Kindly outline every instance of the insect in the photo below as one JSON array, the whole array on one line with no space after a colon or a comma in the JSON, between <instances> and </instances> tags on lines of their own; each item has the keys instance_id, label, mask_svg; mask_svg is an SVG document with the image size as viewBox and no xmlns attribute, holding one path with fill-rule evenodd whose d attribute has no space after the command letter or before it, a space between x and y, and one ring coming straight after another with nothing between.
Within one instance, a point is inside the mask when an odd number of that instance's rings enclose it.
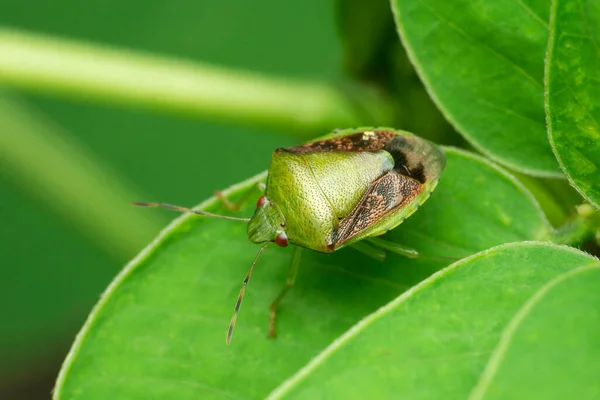
<instances>
[{"instance_id":1,"label":"insect","mask_svg":"<svg viewBox=\"0 0 600 400\"><path fill-rule=\"evenodd\" d=\"M269 336L275 337L275 319L278 306L286 293L293 286L300 262L301 248L329 254L348 245L379 259L386 250L412 257L418 256L415 251L378 237L405 221L427 199L436 186L445 164L445 155L437 145L410 133L389 128L355 128L335 132L315 141L294 147L277 149L273 154L263 195L258 198L254 214L250 219L224 216L163 203L133 203L139 206L168 208L177 211L247 222L247 233L250 241L262 244L243 282L227 334L226 343L230 344L234 328L247 285L257 260L266 247L273 243L283 247L292 244L296 245L285 286L271 304ZM218 192L218 196L231 208L236 207Z\"/></svg>"}]
</instances>

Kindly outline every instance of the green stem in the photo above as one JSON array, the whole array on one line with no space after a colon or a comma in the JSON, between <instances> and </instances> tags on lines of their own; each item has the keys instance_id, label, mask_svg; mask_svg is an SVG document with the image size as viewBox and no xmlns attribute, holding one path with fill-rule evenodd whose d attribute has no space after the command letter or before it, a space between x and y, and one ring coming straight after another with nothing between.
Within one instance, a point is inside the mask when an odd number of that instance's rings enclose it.
<instances>
[{"instance_id":1,"label":"green stem","mask_svg":"<svg viewBox=\"0 0 600 400\"><path fill-rule=\"evenodd\" d=\"M130 189L113 174L103 168L101 163L97 161L81 147L75 145L73 139L69 138L51 123L36 115L6 96L1 96L0 101L0 173L32 193L53 210L74 225L120 261L130 258L147 244L156 234L163 224L151 213L146 213L130 205L131 201L145 198Z\"/></svg>"},{"instance_id":2,"label":"green stem","mask_svg":"<svg viewBox=\"0 0 600 400\"><path fill-rule=\"evenodd\" d=\"M36 92L49 93L86 100L155 109L160 111L203 116L222 120L287 128L284 132L301 131L310 136L318 132L336 127L345 127L361 125L353 106L343 94L331 86L298 80L268 77L252 73L229 70L213 66L71 41L45 36L29 34L0 28L0 85Z\"/></svg>"},{"instance_id":3,"label":"green stem","mask_svg":"<svg viewBox=\"0 0 600 400\"><path fill-rule=\"evenodd\" d=\"M578 207L577 208L578 213L570 220L566 222L563 226L556 230L552 241L559 244L565 244L573 246L577 246L594 239L600 244L600 213L590 205L585 204Z\"/></svg>"}]
</instances>

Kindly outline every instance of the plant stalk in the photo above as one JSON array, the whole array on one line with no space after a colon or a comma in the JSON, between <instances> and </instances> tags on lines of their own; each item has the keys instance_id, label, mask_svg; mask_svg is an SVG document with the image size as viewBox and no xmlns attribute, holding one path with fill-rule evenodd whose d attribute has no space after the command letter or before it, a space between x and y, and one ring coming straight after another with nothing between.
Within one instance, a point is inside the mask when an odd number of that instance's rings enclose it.
<instances>
[{"instance_id":1,"label":"plant stalk","mask_svg":"<svg viewBox=\"0 0 600 400\"><path fill-rule=\"evenodd\" d=\"M0 86L82 100L153 109L157 111L206 117L218 120L281 128L283 132L302 132L308 137L339 127L351 127L366 123L357 116L355 105L340 91L330 85L292 79L268 77L255 73L237 71L200 63L96 45L0 28ZM375 100L369 96L369 103ZM378 109L376 104L371 108Z\"/></svg>"}]
</instances>

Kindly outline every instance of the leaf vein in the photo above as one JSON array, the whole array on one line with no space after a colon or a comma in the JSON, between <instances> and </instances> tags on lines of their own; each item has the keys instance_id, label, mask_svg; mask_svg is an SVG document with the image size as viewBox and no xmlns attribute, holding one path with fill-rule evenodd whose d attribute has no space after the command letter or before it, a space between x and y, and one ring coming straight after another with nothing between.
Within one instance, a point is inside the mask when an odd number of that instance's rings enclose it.
<instances>
[{"instance_id":1,"label":"leaf vein","mask_svg":"<svg viewBox=\"0 0 600 400\"><path fill-rule=\"evenodd\" d=\"M533 9L524 3L523 0L516 0L516 3L522 8L532 17L537 21L541 23L547 30L549 27L548 21L544 21L540 16L533 11Z\"/></svg>"}]
</instances>

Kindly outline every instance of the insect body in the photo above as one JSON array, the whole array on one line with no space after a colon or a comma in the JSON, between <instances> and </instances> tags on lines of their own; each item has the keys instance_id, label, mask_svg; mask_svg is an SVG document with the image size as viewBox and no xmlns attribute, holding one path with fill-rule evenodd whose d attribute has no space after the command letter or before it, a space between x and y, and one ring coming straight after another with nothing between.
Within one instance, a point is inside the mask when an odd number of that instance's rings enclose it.
<instances>
[{"instance_id":1,"label":"insect body","mask_svg":"<svg viewBox=\"0 0 600 400\"><path fill-rule=\"evenodd\" d=\"M339 135L299 146L275 150L271 161L265 194L259 201L254 215L248 223L248 238L255 243L270 241L283 244L287 242L312 250L328 253L349 245L367 237L378 236L397 226L421 205L436 186L440 174L445 164L445 156L439 148L428 141L406 132L379 129L375 130L356 129L344 131Z\"/></svg>"},{"instance_id":2,"label":"insect body","mask_svg":"<svg viewBox=\"0 0 600 400\"><path fill-rule=\"evenodd\" d=\"M249 219L237 218L247 222L248 238L255 243L268 243L261 248L244 280L226 339L229 344L246 287L257 259L267 245L273 242L280 246L294 245L319 252L329 253L346 246L351 246L364 239L369 239L375 245L383 245L374 238L398 226L425 201L433 190L445 165L445 156L439 147L410 133L389 128L356 128L336 132L316 141L294 147L277 149L272 157L264 195L259 198L254 215ZM271 304L270 336L274 336L275 314L279 303L294 282L299 262L299 250L295 250L285 288ZM218 215L160 203L134 203L143 206L157 206L214 217ZM385 247L394 246L388 243ZM228 219L236 218L221 216Z\"/></svg>"}]
</instances>

